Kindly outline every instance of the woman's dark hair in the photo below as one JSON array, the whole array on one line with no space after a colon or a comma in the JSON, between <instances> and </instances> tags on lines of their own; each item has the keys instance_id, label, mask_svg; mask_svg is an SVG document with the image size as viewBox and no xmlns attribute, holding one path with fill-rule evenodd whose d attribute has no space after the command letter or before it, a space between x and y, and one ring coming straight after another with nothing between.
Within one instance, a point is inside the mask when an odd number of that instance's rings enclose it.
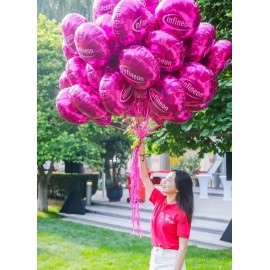
<instances>
[{"instance_id":1,"label":"woman's dark hair","mask_svg":"<svg viewBox=\"0 0 270 270\"><path fill-rule=\"evenodd\" d=\"M175 182L176 187L179 191L176 198L178 204L180 208L184 210L187 215L189 222L190 223L191 223L193 214L194 206L193 186L191 178L186 172L178 170L171 170L176 173Z\"/></svg>"}]
</instances>

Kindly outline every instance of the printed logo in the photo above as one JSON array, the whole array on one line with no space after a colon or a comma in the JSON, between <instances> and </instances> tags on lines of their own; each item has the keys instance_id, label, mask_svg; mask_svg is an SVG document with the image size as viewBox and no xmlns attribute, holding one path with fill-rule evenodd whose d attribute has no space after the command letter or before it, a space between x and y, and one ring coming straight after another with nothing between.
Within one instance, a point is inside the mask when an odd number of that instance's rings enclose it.
<instances>
[{"instance_id":1,"label":"printed logo","mask_svg":"<svg viewBox=\"0 0 270 270\"><path fill-rule=\"evenodd\" d=\"M167 67L171 66L172 64L172 62L165 59L163 59L159 57L157 57L160 67L166 68Z\"/></svg>"},{"instance_id":2,"label":"printed logo","mask_svg":"<svg viewBox=\"0 0 270 270\"><path fill-rule=\"evenodd\" d=\"M155 89L151 88L149 91L149 95L152 102L158 110L159 110L166 113L168 112L168 106L167 106L160 100L159 95L157 91Z\"/></svg>"},{"instance_id":3,"label":"printed logo","mask_svg":"<svg viewBox=\"0 0 270 270\"><path fill-rule=\"evenodd\" d=\"M141 16L137 18L134 22L132 26L132 29L136 32L141 32L147 29L148 27L148 18L147 18L143 20L142 17L143 16Z\"/></svg>"},{"instance_id":4,"label":"printed logo","mask_svg":"<svg viewBox=\"0 0 270 270\"><path fill-rule=\"evenodd\" d=\"M125 86L121 92L120 99L121 102L127 102L131 97L133 93L133 89L131 85L129 85L126 89Z\"/></svg>"},{"instance_id":5,"label":"printed logo","mask_svg":"<svg viewBox=\"0 0 270 270\"><path fill-rule=\"evenodd\" d=\"M192 23L187 22L185 21L180 17L175 14L168 14L164 16L163 17L163 22L167 25L175 29L182 31L186 31L192 28Z\"/></svg>"},{"instance_id":6,"label":"printed logo","mask_svg":"<svg viewBox=\"0 0 270 270\"><path fill-rule=\"evenodd\" d=\"M170 224L174 224L174 223L170 216L166 216L165 221Z\"/></svg>"},{"instance_id":7,"label":"printed logo","mask_svg":"<svg viewBox=\"0 0 270 270\"><path fill-rule=\"evenodd\" d=\"M98 8L97 9L96 12L100 12L100 13L104 11L108 13L113 9L113 5L100 5L96 7Z\"/></svg>"},{"instance_id":8,"label":"printed logo","mask_svg":"<svg viewBox=\"0 0 270 270\"><path fill-rule=\"evenodd\" d=\"M91 58L93 57L93 53L94 53L93 49L88 49L82 48L78 46L77 49L77 50L81 57L87 58Z\"/></svg>"},{"instance_id":9,"label":"printed logo","mask_svg":"<svg viewBox=\"0 0 270 270\"><path fill-rule=\"evenodd\" d=\"M203 93L202 93L193 86L194 82L188 80L184 80L182 83L183 86L185 90L185 93L189 96L196 99L201 99L203 97Z\"/></svg>"},{"instance_id":10,"label":"printed logo","mask_svg":"<svg viewBox=\"0 0 270 270\"><path fill-rule=\"evenodd\" d=\"M130 68L122 65L119 67L122 74L128 79L132 81L137 83L141 83L145 81L144 78L131 72Z\"/></svg>"},{"instance_id":11,"label":"printed logo","mask_svg":"<svg viewBox=\"0 0 270 270\"><path fill-rule=\"evenodd\" d=\"M65 36L65 41L68 46L72 45L74 42L74 34L69 34L71 35Z\"/></svg>"}]
</instances>

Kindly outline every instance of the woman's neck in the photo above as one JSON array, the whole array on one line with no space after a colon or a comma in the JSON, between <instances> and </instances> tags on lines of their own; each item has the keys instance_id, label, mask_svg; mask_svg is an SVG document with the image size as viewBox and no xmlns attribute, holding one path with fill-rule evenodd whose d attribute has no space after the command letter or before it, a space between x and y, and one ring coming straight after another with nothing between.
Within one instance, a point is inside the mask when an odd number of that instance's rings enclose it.
<instances>
[{"instance_id":1,"label":"woman's neck","mask_svg":"<svg viewBox=\"0 0 270 270\"><path fill-rule=\"evenodd\" d=\"M167 204L171 204L176 203L176 195L174 194L167 194L166 202Z\"/></svg>"}]
</instances>

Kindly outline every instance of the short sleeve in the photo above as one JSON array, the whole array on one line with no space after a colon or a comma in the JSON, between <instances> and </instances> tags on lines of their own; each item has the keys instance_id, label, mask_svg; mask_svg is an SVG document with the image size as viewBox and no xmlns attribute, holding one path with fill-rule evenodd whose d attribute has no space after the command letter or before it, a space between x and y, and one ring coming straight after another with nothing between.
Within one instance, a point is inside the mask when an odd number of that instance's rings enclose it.
<instances>
[{"instance_id":1,"label":"short sleeve","mask_svg":"<svg viewBox=\"0 0 270 270\"><path fill-rule=\"evenodd\" d=\"M149 201L153 203L153 205L160 204L158 203L163 203L165 201L166 197L166 196L161 193L158 189L154 188L149 198Z\"/></svg>"},{"instance_id":2,"label":"short sleeve","mask_svg":"<svg viewBox=\"0 0 270 270\"><path fill-rule=\"evenodd\" d=\"M178 237L189 238L190 236L191 225L190 224L188 220L188 218L185 212L181 211L183 212L178 215L177 216L177 235Z\"/></svg>"}]
</instances>

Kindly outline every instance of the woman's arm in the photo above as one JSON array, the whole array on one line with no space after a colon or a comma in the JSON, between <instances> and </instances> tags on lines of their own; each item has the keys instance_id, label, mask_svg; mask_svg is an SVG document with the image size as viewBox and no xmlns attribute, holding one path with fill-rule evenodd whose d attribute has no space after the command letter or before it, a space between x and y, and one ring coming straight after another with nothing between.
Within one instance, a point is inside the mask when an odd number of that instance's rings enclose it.
<instances>
[{"instance_id":1,"label":"woman's arm","mask_svg":"<svg viewBox=\"0 0 270 270\"><path fill-rule=\"evenodd\" d=\"M139 144L140 144L139 149L139 165L140 177L149 195L151 194L154 188L154 186L152 182L149 177L148 173L147 162L146 164L145 146L143 140L141 140Z\"/></svg>"},{"instance_id":2,"label":"woman's arm","mask_svg":"<svg viewBox=\"0 0 270 270\"><path fill-rule=\"evenodd\" d=\"M174 270L181 270L182 267L184 262L185 256L187 250L188 244L188 240L190 239L179 237L179 248L177 253L175 262L175 266Z\"/></svg>"}]
</instances>

